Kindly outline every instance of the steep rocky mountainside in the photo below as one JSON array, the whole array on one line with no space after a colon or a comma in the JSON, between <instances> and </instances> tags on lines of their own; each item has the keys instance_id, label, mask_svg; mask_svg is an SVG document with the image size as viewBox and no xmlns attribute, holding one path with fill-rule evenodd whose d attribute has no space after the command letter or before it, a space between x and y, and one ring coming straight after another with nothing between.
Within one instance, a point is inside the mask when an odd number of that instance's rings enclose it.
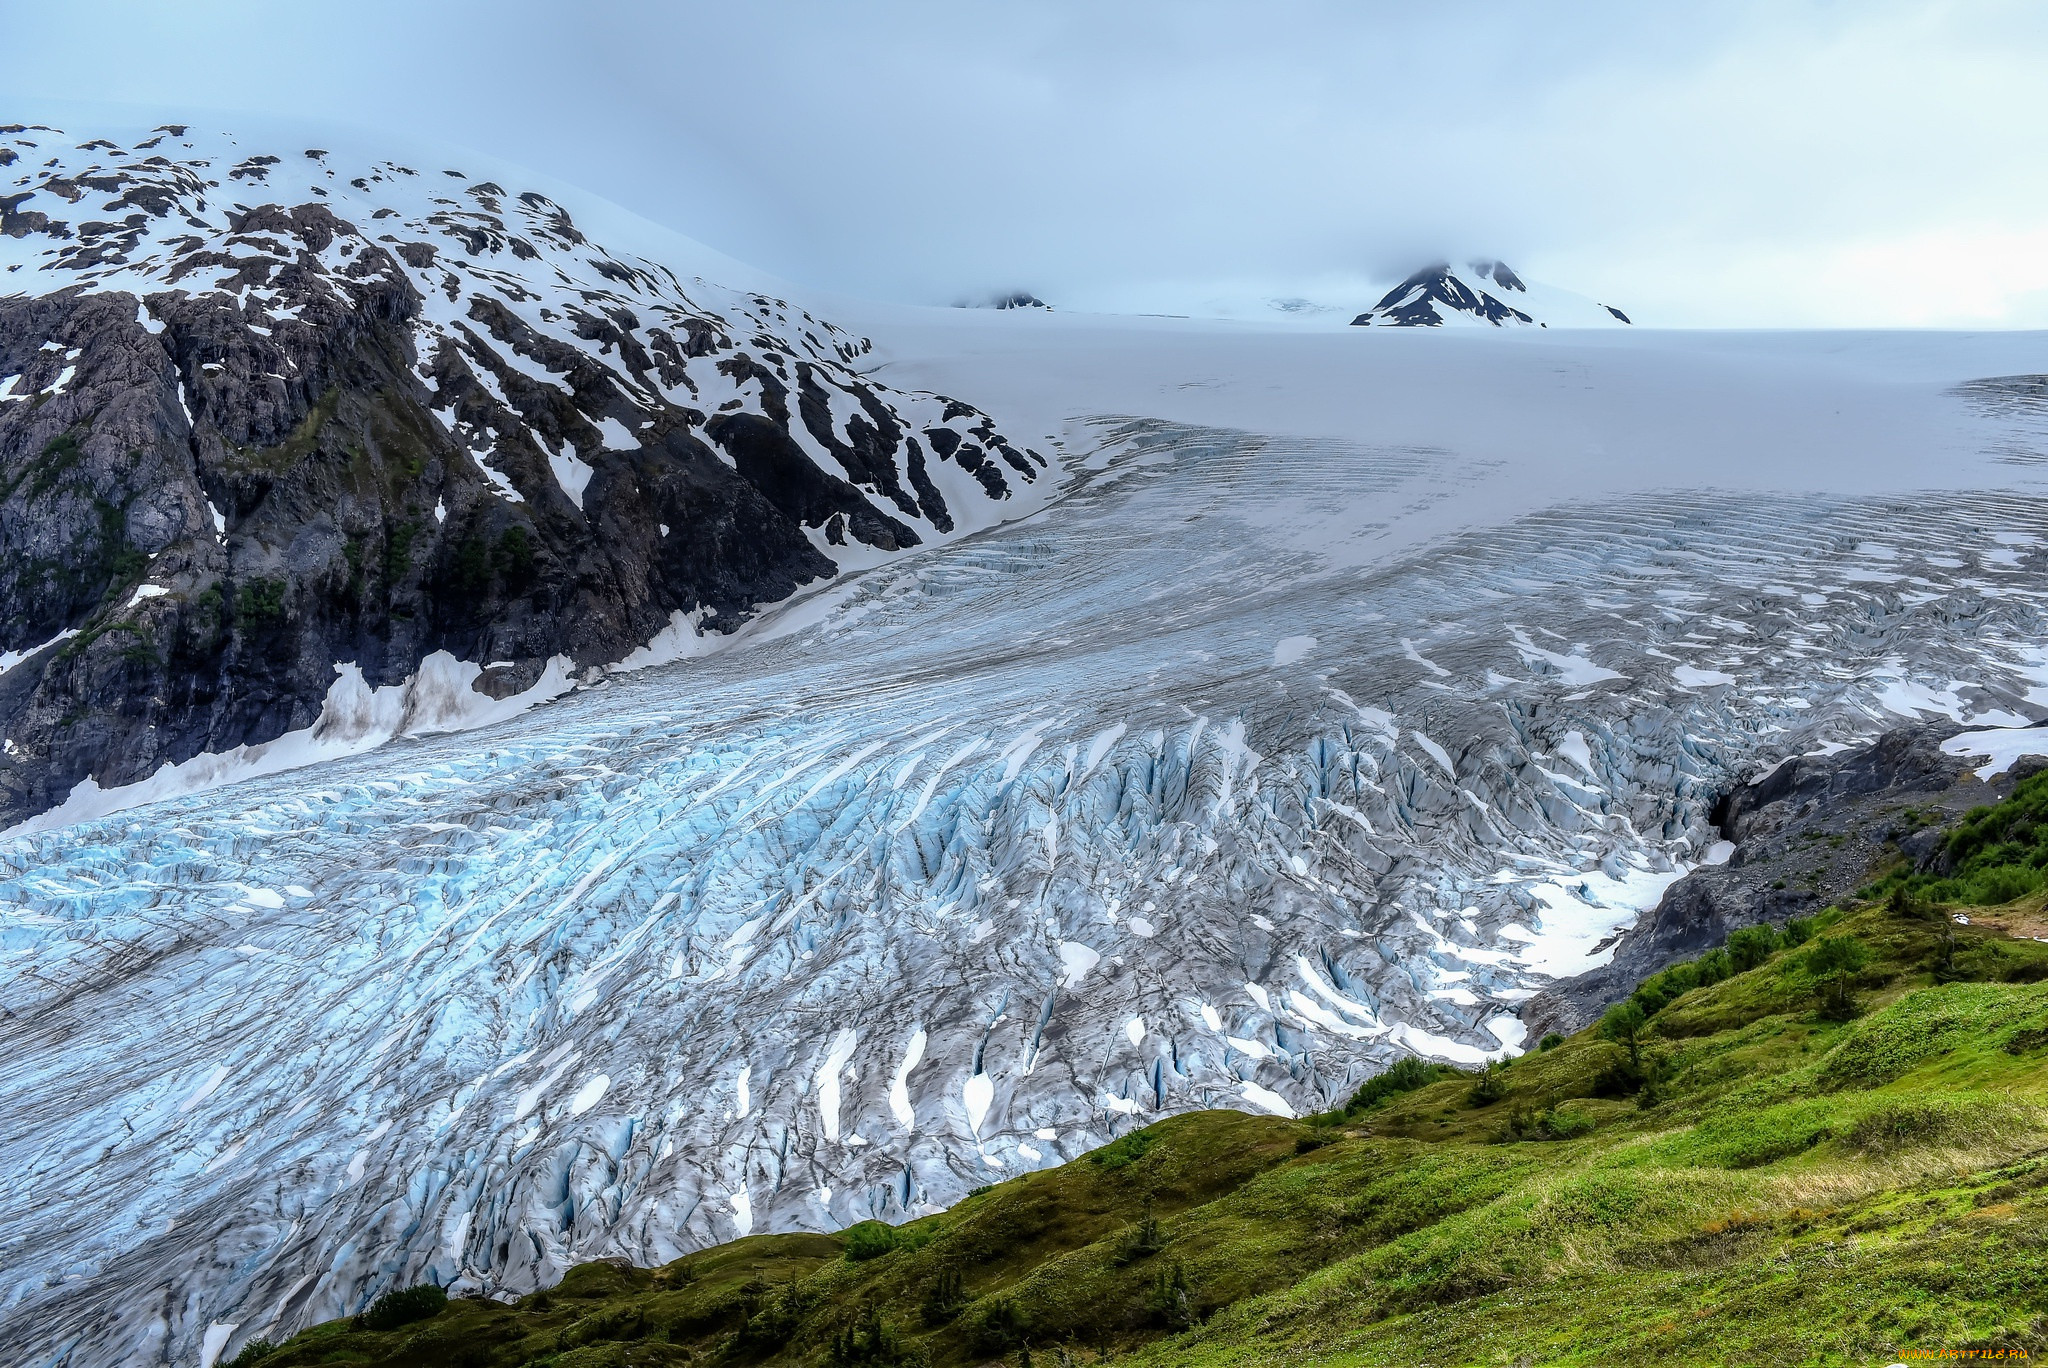
<instances>
[{"instance_id":1,"label":"steep rocky mountainside","mask_svg":"<svg viewBox=\"0 0 2048 1368\"><path fill-rule=\"evenodd\" d=\"M122 786L170 764L311 728L359 728L377 690L402 687L400 730L445 725L496 699L550 696L618 661L685 654L808 582L1001 519L1049 487L1046 459L1012 445L977 408L936 395L899 393L863 380L853 366L870 345L774 296L728 290L590 240L555 199L437 165L413 167L316 148L261 147L171 124L127 145L40 126L0 126L0 828L57 804L81 781Z\"/></svg>"},{"instance_id":2,"label":"steep rocky mountainside","mask_svg":"<svg viewBox=\"0 0 2048 1368\"><path fill-rule=\"evenodd\" d=\"M1445 261L1423 266L1385 294L1374 307L1352 319L1352 326L1436 327L1451 323L1473 323L1494 326L1558 326L1573 327L1628 325L1632 320L1619 309L1548 287L1532 287L1503 262L1478 260L1469 264L1469 281Z\"/></svg>"}]
</instances>

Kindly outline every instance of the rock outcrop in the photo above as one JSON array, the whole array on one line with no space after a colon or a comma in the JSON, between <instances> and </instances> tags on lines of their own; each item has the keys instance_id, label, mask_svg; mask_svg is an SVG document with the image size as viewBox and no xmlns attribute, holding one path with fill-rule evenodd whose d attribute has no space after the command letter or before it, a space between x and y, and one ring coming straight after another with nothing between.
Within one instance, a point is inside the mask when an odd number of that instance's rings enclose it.
<instances>
[{"instance_id":1,"label":"rock outcrop","mask_svg":"<svg viewBox=\"0 0 2048 1368\"><path fill-rule=\"evenodd\" d=\"M1552 987L1529 1000L1521 1014L1534 1039L1549 1031L1573 1032L1628 995L1643 978L1722 943L1735 929L1813 914L1861 886L1877 867L1901 857L1923 864L1937 858L1942 831L1964 812L2009 796L2013 784L2043 763L2025 760L1987 782L1975 776L1982 759L1945 753L1939 743L1962 729L1947 722L1896 728L1871 743L1831 755L1795 757L1729 792L1714 809L1713 820L1733 849L1725 863L1698 868L1668 888L1657 906L1619 936L1611 963Z\"/></svg>"}]
</instances>

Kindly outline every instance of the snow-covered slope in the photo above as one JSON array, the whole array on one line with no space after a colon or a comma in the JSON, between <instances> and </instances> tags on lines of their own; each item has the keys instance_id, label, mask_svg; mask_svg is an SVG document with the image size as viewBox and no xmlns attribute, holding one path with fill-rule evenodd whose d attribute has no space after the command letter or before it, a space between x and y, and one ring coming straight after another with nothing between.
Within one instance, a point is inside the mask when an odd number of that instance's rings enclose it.
<instances>
[{"instance_id":1,"label":"snow-covered slope","mask_svg":"<svg viewBox=\"0 0 2048 1368\"><path fill-rule=\"evenodd\" d=\"M67 816L117 805L102 790L145 783L131 798L504 714L506 702L555 695L617 663L685 655L799 588L1028 513L1050 496L1049 457L1013 444L971 403L872 384L857 372L870 344L794 304L754 273L599 202L535 190L519 171L427 149L369 150L337 139L168 125L146 130L0 127L0 649L13 657L0 688L0 827L74 797Z\"/></svg>"},{"instance_id":2,"label":"snow-covered slope","mask_svg":"<svg viewBox=\"0 0 2048 1368\"><path fill-rule=\"evenodd\" d=\"M1472 261L1463 273L1444 261L1425 266L1394 287L1372 308L1352 320L1354 326L1436 327L1451 324L1502 326L1610 327L1630 324L1632 320L1620 310L1555 287L1529 284L1503 262Z\"/></svg>"},{"instance_id":3,"label":"snow-covered slope","mask_svg":"<svg viewBox=\"0 0 2048 1368\"><path fill-rule=\"evenodd\" d=\"M1096 442L1061 499L1034 516L857 573L748 625L717 654L624 676L486 734L436 737L0 847L0 1326L27 1363L190 1363L421 1280L516 1291L598 1254L656 1259L738 1234L918 1214L1018 1170L1057 1162L1163 1113L1204 1105L1311 1111L1404 1052L1472 1062L1518 1043L1523 999L1584 964L1685 866L1716 854L1707 812L1729 775L1928 715L1993 726L2044 715L2044 449L2020 382L1956 383L2026 371L2039 339L1288 331L1021 312L875 310L880 376L911 389L984 390L1040 427L1094 413Z\"/></svg>"}]
</instances>

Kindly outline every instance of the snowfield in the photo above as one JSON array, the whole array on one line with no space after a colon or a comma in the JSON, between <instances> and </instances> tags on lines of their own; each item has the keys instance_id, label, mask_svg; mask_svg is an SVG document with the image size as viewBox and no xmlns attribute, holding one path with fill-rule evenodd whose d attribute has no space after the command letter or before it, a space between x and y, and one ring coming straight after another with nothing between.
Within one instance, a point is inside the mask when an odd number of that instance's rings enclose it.
<instances>
[{"instance_id":1,"label":"snowfield","mask_svg":"<svg viewBox=\"0 0 2048 1368\"><path fill-rule=\"evenodd\" d=\"M393 738L377 750L14 839L0 856L0 1332L25 1363L199 1363L417 1282L523 1292L601 1254L653 1261L746 1233L905 1219L1179 1109L1319 1110L1407 1052L1472 1065L1523 1045L1517 1006L1552 978L1604 962L1613 937L1693 863L1728 858L1705 814L1731 776L1928 715L1995 729L2047 717L2042 433L2022 387L1965 383L2041 368L2037 336L1344 333L1010 312L866 309L837 302L879 341L862 367L896 388L962 394L1062 460L1063 492L1040 511L833 581L697 656L614 675L483 731Z\"/></svg>"}]
</instances>

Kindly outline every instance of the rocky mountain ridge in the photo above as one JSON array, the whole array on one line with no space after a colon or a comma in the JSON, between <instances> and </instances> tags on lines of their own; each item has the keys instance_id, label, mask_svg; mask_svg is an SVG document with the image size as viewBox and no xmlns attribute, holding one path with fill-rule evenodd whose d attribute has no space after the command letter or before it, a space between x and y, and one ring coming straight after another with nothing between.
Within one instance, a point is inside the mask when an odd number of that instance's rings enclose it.
<instances>
[{"instance_id":1,"label":"rocky mountain ridge","mask_svg":"<svg viewBox=\"0 0 2048 1368\"><path fill-rule=\"evenodd\" d=\"M306 731L354 744L367 728L438 727L560 692L618 662L682 655L809 582L1002 519L1049 487L1047 458L1014 446L971 404L869 383L853 368L870 344L770 294L728 290L588 239L567 208L546 195L439 167L251 143L168 124L124 144L16 123L0 132L0 452L0 828L57 805L79 784L130 785L165 767Z\"/></svg>"}]
</instances>

